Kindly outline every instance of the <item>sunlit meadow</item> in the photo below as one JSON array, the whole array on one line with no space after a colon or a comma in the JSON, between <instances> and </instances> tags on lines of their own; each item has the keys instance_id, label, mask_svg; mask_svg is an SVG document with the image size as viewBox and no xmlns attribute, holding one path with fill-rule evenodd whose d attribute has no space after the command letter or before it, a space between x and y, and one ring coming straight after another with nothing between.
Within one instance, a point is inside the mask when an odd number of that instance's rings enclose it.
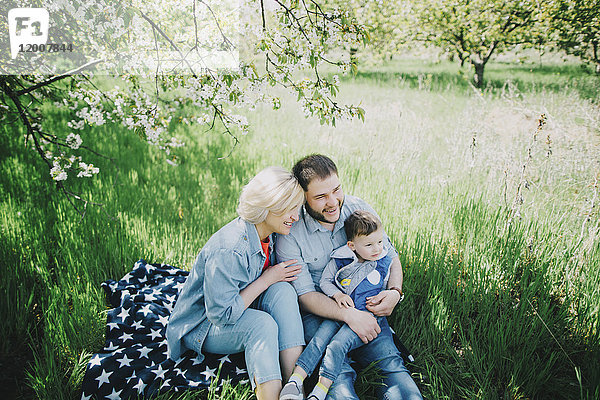
<instances>
[{"instance_id":1,"label":"sunlit meadow","mask_svg":"<svg viewBox=\"0 0 600 400\"><path fill-rule=\"evenodd\" d=\"M0 162L0 255L2 259L2 313L0 363L6 373L1 382L9 396L19 398L78 399L86 360L103 346L106 304L100 285L103 280L123 277L140 258L188 269L208 237L233 217L240 188L256 171L271 164L290 168L299 157L318 151L336 160L345 192L360 196L374 206L402 257L406 297L389 321L417 359L409 368L426 399L505 399L538 398L591 399L600 397L600 338L598 333L600 298L600 216L598 211L600 170L600 79L576 66L491 64L487 72L490 84L480 92L469 85L466 74L453 64L412 60L365 68L357 77L342 77L341 102L358 104L366 110L366 121L340 122L333 128L305 118L292 98L283 97L283 110L259 109L246 113L252 129L231 152L234 140L219 131L173 123L172 129L187 145L176 152L176 166L166 162L166 156L122 128L109 126L85 130L81 137L113 160L97 159L102 173L91 180L74 180L72 190L101 205L89 205L83 219L55 189L43 164L25 146L16 121L2 126ZM47 104L48 131L70 119L66 110ZM208 393L209 398L251 398L248 386ZM371 396L368 373L360 375L359 390L364 397ZM187 393L182 398L204 398L207 394Z\"/></svg>"}]
</instances>

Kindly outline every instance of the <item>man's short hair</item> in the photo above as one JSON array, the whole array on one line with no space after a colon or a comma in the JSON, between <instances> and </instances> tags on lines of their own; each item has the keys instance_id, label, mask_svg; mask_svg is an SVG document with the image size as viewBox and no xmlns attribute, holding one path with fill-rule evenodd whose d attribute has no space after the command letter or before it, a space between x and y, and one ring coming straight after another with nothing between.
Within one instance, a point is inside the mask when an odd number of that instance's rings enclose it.
<instances>
[{"instance_id":1,"label":"man's short hair","mask_svg":"<svg viewBox=\"0 0 600 400\"><path fill-rule=\"evenodd\" d=\"M333 174L337 174L337 168L334 162L329 157L318 154L312 154L301 159L295 164L292 171L304 191L308 191L308 185L314 178L325 179Z\"/></svg>"},{"instance_id":2,"label":"man's short hair","mask_svg":"<svg viewBox=\"0 0 600 400\"><path fill-rule=\"evenodd\" d=\"M381 221L373 214L367 211L361 210L357 210L348 216L344 224L344 229L348 240L350 241L359 236L366 236L378 230L381 226Z\"/></svg>"},{"instance_id":3,"label":"man's short hair","mask_svg":"<svg viewBox=\"0 0 600 400\"><path fill-rule=\"evenodd\" d=\"M299 208L304 203L304 193L297 180L292 173L280 167L267 167L254 176L242 190L239 200L237 211L238 215L243 219L253 224L257 224L263 222L266 218L269 212L271 212L276 215L281 215L295 208Z\"/></svg>"}]
</instances>

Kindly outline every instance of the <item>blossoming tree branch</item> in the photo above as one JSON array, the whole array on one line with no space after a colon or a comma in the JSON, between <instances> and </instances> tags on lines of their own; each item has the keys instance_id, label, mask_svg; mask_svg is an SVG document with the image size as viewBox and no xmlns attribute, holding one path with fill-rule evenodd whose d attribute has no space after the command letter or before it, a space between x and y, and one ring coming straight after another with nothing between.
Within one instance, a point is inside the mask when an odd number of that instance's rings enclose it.
<instances>
[{"instance_id":1,"label":"blossoming tree branch","mask_svg":"<svg viewBox=\"0 0 600 400\"><path fill-rule=\"evenodd\" d=\"M309 0L246 0L242 1L174 0L114 2L107 0L41 0L38 7L48 11L50 24L47 47L57 50L18 54L15 59L0 57L0 105L3 121L18 121L25 129L24 141L44 160L50 176L79 212L78 201L87 202L64 186L68 179L90 177L100 172L87 157L104 157L89 143L84 143L79 132L87 126L120 124L169 155L173 149L184 145L169 129L173 115L179 115L182 123L203 125L231 136L235 146L240 136L248 132L249 125L241 110L254 109L260 102L277 109L282 105L275 88L285 88L295 95L306 116L318 118L323 124L333 124L344 118L364 118L363 110L356 106L340 104L334 100L340 86L338 76L326 77L321 72L322 65L328 64L343 74L355 69L347 50L368 42L368 32L346 10ZM50 102L57 107L63 107L72 115L66 126L51 129L45 123L42 108ZM110 89L100 88L97 77L103 77L112 83Z\"/></svg>"}]
</instances>

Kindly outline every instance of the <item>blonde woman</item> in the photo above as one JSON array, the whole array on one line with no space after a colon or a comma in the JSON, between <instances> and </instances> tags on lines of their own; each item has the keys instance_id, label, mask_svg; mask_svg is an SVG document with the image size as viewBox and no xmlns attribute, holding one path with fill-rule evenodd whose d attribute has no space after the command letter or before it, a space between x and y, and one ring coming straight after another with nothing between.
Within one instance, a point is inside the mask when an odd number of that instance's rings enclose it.
<instances>
[{"instance_id":1,"label":"blonde woman","mask_svg":"<svg viewBox=\"0 0 600 400\"><path fill-rule=\"evenodd\" d=\"M176 360L188 349L196 351L202 360L202 352L225 354L244 351L251 383L259 400L277 399L282 386L282 377L288 379L304 344L303 328L295 291L289 282L295 280L301 268L294 260L273 264L275 234L287 235L293 223L298 220L299 208L304 200L304 193L293 174L279 167L269 167L258 173L242 190L237 210L239 217L224 226L209 239L200 252L175 305L167 327L167 335L169 358Z\"/></svg>"}]
</instances>

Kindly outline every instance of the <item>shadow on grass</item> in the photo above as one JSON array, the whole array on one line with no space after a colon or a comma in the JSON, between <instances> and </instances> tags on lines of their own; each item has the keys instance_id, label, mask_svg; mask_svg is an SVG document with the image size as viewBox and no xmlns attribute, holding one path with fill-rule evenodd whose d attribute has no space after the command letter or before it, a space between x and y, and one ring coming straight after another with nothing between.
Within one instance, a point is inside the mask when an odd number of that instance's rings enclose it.
<instances>
[{"instance_id":1,"label":"shadow on grass","mask_svg":"<svg viewBox=\"0 0 600 400\"><path fill-rule=\"evenodd\" d=\"M600 355L596 315L582 307L575 297L557 294L556 284L564 279L557 275L576 267L566 264L573 254L553 255L551 236L541 233L537 227L515 225L503 233L506 217L503 210L494 211L482 202L470 200L454 212L453 219L457 240L452 243L438 243L430 237L417 235L415 239L402 241L406 250L401 254L408 296L398 312L391 317L390 321L407 345L413 349L418 363L408 369L423 376L420 386L426 398L595 398L600 390L600 371L596 361ZM580 296L588 296L583 285L575 290ZM576 360L582 379L580 383L572 360ZM596 327L588 326L596 318Z\"/></svg>"},{"instance_id":2,"label":"shadow on grass","mask_svg":"<svg viewBox=\"0 0 600 400\"><path fill-rule=\"evenodd\" d=\"M0 128L0 216L2 220L0 252L3 262L0 289L4 295L1 308L3 344L0 348L0 365L3 369L0 392L4 398L75 398L82 378L81 355L93 353L101 349L104 343L106 301L100 284L107 279L120 279L140 257L152 262L165 262L183 268L191 262L206 240L217 230L235 216L235 209L241 186L257 171L254 159L239 151L221 161L215 159L229 153L231 144L227 137L213 133L188 135L188 146L178 154L177 167L167 163L165 154L151 147L123 128L108 126L82 130L81 135L84 142L115 161L92 157L83 150L79 151L86 162L91 161L101 169L101 174L91 179L69 178L66 183L72 191L104 207L88 205L85 217L81 218L50 179L48 168L33 151L23 146L22 135L6 124ZM63 130L70 117L64 110L45 109L45 128L50 132Z\"/></svg>"}]
</instances>

